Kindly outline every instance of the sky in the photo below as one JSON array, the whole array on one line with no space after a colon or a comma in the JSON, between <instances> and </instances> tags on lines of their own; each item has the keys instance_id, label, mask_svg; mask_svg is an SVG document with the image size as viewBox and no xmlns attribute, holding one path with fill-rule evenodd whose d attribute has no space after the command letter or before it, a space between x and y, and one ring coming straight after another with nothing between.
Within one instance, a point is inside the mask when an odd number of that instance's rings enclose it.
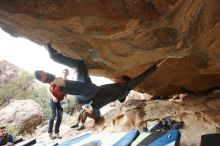
<instances>
[{"instance_id":1,"label":"sky","mask_svg":"<svg viewBox=\"0 0 220 146\"><path fill-rule=\"evenodd\" d=\"M16 38L11 36L0 28L0 59L4 59L13 64L20 67L20 68L32 73L36 70L43 70L54 74L58 76L61 75L62 70L66 68L70 70L70 76L73 77L74 71L74 70L63 65L55 62L51 59L50 58L48 53L44 46L41 46L27 39L19 37ZM107 83L110 83L111 81L105 78L96 77L92 76L91 78L93 82L99 85Z\"/></svg>"}]
</instances>

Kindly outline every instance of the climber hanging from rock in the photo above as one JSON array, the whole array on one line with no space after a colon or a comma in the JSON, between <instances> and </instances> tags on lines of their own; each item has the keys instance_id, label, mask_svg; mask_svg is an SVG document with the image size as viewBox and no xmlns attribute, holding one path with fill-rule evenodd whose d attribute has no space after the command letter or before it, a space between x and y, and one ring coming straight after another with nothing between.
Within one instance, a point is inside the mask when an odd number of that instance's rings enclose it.
<instances>
[{"instance_id":1,"label":"climber hanging from rock","mask_svg":"<svg viewBox=\"0 0 220 146\"><path fill-rule=\"evenodd\" d=\"M79 60L70 58L65 56L60 53L57 52L51 45L52 44L47 44L47 47L46 47L49 53L51 59L59 63L67 66L76 70L76 80L80 82L88 83L92 83L92 82L88 74L88 71L86 65L83 60ZM77 95L75 99L76 101L76 103L79 103L83 104L88 103L83 99L86 97L82 97L79 95Z\"/></svg>"},{"instance_id":2,"label":"climber hanging from rock","mask_svg":"<svg viewBox=\"0 0 220 146\"><path fill-rule=\"evenodd\" d=\"M166 61L167 58L164 59L146 69L143 73L136 77L132 79L131 79L125 75L121 77L120 82L111 84L107 84L99 86L96 85L90 82L83 82L79 81L67 80L64 81L60 78L55 77L54 75L40 70L35 71L35 78L44 83L51 83L56 84L62 87L60 90L63 93L77 96L76 99L79 104L85 104L90 103L95 111L101 108L111 102L118 100L122 103L126 98L126 97L132 89L133 89L139 84L144 81L146 77L151 75L162 63ZM68 59L71 63L71 65L75 65L76 62L78 68L82 69L81 71L86 73L85 76L90 79L88 75L88 72L86 67L81 68L80 64L77 62L82 61L84 65L84 63L82 60L78 60L69 58ZM59 54L49 45L49 52ZM65 59L65 55L64 58L62 59Z\"/></svg>"}]
</instances>

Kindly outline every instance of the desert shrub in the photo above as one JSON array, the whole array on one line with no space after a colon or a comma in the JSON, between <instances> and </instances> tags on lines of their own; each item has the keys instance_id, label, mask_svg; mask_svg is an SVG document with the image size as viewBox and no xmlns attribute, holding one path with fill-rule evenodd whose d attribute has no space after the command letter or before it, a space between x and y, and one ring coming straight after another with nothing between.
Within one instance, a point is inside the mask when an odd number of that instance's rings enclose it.
<instances>
[{"instance_id":1,"label":"desert shrub","mask_svg":"<svg viewBox=\"0 0 220 146\"><path fill-rule=\"evenodd\" d=\"M7 129L8 133L12 134L14 136L12 137L17 137L19 135L20 129L16 126L9 126Z\"/></svg>"},{"instance_id":2,"label":"desert shrub","mask_svg":"<svg viewBox=\"0 0 220 146\"><path fill-rule=\"evenodd\" d=\"M23 71L24 72L21 72L18 78L15 82L4 84L4 85L0 87L0 105L8 102L12 99L30 99L35 101L39 104L40 104L43 109L44 117L46 120L49 116L49 95L47 89L48 87L37 84L34 80L34 78L32 74L28 73Z\"/></svg>"}]
</instances>

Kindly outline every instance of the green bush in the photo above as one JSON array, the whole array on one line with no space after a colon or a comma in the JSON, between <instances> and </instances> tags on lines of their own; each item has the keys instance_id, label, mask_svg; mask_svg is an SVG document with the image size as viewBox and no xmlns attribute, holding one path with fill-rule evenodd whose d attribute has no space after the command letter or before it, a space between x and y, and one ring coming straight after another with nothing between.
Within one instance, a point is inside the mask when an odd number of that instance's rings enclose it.
<instances>
[{"instance_id":1,"label":"green bush","mask_svg":"<svg viewBox=\"0 0 220 146\"><path fill-rule=\"evenodd\" d=\"M32 91L32 95L31 98L28 98L33 100L35 101L40 104L40 105L43 109L44 118L47 119L49 118L50 114L49 98L50 95L48 94L48 90L47 88L49 87L41 87Z\"/></svg>"},{"instance_id":2,"label":"green bush","mask_svg":"<svg viewBox=\"0 0 220 146\"><path fill-rule=\"evenodd\" d=\"M48 119L50 110L49 107L49 95L47 89L49 87L37 85L32 74L25 72L21 72L18 78L15 82L6 84L0 88L0 105L4 103L9 101L11 99L30 99L35 101L40 104L43 109L44 117L46 119Z\"/></svg>"},{"instance_id":3,"label":"green bush","mask_svg":"<svg viewBox=\"0 0 220 146\"><path fill-rule=\"evenodd\" d=\"M12 137L17 137L19 135L20 129L17 127L15 126L11 126L7 128L8 133L12 134L14 136Z\"/></svg>"}]
</instances>

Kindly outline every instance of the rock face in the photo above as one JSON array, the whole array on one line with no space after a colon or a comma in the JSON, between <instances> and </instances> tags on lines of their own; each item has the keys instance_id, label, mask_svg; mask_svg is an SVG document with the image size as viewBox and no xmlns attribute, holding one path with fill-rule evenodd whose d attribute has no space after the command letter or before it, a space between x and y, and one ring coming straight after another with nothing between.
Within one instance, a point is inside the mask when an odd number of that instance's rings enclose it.
<instances>
[{"instance_id":1,"label":"rock face","mask_svg":"<svg viewBox=\"0 0 220 146\"><path fill-rule=\"evenodd\" d=\"M5 85L3 84L13 82L18 78L19 72L22 70L20 69L14 65L2 59L0 59L0 86Z\"/></svg>"},{"instance_id":2,"label":"rock face","mask_svg":"<svg viewBox=\"0 0 220 146\"><path fill-rule=\"evenodd\" d=\"M63 121L62 123L60 132L63 137L61 141L65 141L73 137L86 132L91 132L103 134L104 133L125 132L130 130L134 128L137 129L141 132L143 131L143 127L147 127L146 126L147 121L162 120L160 119L169 118L178 121L183 121L184 125L183 129L180 129L181 135L181 146L196 146L200 145L201 135L205 134L212 133L220 132L220 100L219 96L217 97L212 94L212 96L198 96L192 94L184 98L183 102L179 103L170 102L165 100L128 100L125 103L117 105L103 116L105 120L100 120L93 128L93 119L87 118L85 125L85 129L81 131L69 128L71 126L74 124L77 117L65 117L64 120L68 121L68 123ZM55 142L50 140L48 136L47 129L47 125L38 129L36 133L36 138L38 142L48 144L54 144ZM136 93L132 93L134 94L129 94L130 98L135 97ZM141 96L148 98L145 94ZM138 94L136 99L140 98Z\"/></svg>"},{"instance_id":3,"label":"rock face","mask_svg":"<svg viewBox=\"0 0 220 146\"><path fill-rule=\"evenodd\" d=\"M49 42L59 51L65 55L74 58L84 59L88 67L91 74L113 78L119 75L124 74L135 76L142 72L151 64L167 56L174 56L179 58L168 60L154 73L139 86L139 91L147 92L156 96L161 95L170 95L184 91L199 93L220 86L220 66L219 62L220 54L219 48L220 44L219 34L220 30L220 0L124 0L93 0L89 1L83 0L70 0L72 1L57 0L53 1L49 0L28 1L22 0L0 0L0 26L11 35L24 37L43 45Z\"/></svg>"},{"instance_id":4,"label":"rock face","mask_svg":"<svg viewBox=\"0 0 220 146\"><path fill-rule=\"evenodd\" d=\"M175 103L163 100L152 100L148 101L144 100L129 100L125 102L122 106L118 106L117 108L110 111L105 115L105 121L96 126L93 130L95 132L107 132L105 133L111 132L128 131L133 128L139 129L141 132L145 126L147 121L156 120L156 119L160 120L164 118L169 118L173 119L177 121L184 121L184 128L180 130L181 134L181 145L200 145L201 135L209 133L213 133L220 132L220 98L213 97L213 98L201 96L189 95L184 100L182 103ZM86 126L90 126L89 122Z\"/></svg>"},{"instance_id":5,"label":"rock face","mask_svg":"<svg viewBox=\"0 0 220 146\"><path fill-rule=\"evenodd\" d=\"M35 101L29 100L14 100L5 107L1 108L0 111L0 125L5 125L8 127L13 127L19 130L19 132L32 132L32 130L42 123L43 119L43 114L42 109L39 104L38 105Z\"/></svg>"}]
</instances>

